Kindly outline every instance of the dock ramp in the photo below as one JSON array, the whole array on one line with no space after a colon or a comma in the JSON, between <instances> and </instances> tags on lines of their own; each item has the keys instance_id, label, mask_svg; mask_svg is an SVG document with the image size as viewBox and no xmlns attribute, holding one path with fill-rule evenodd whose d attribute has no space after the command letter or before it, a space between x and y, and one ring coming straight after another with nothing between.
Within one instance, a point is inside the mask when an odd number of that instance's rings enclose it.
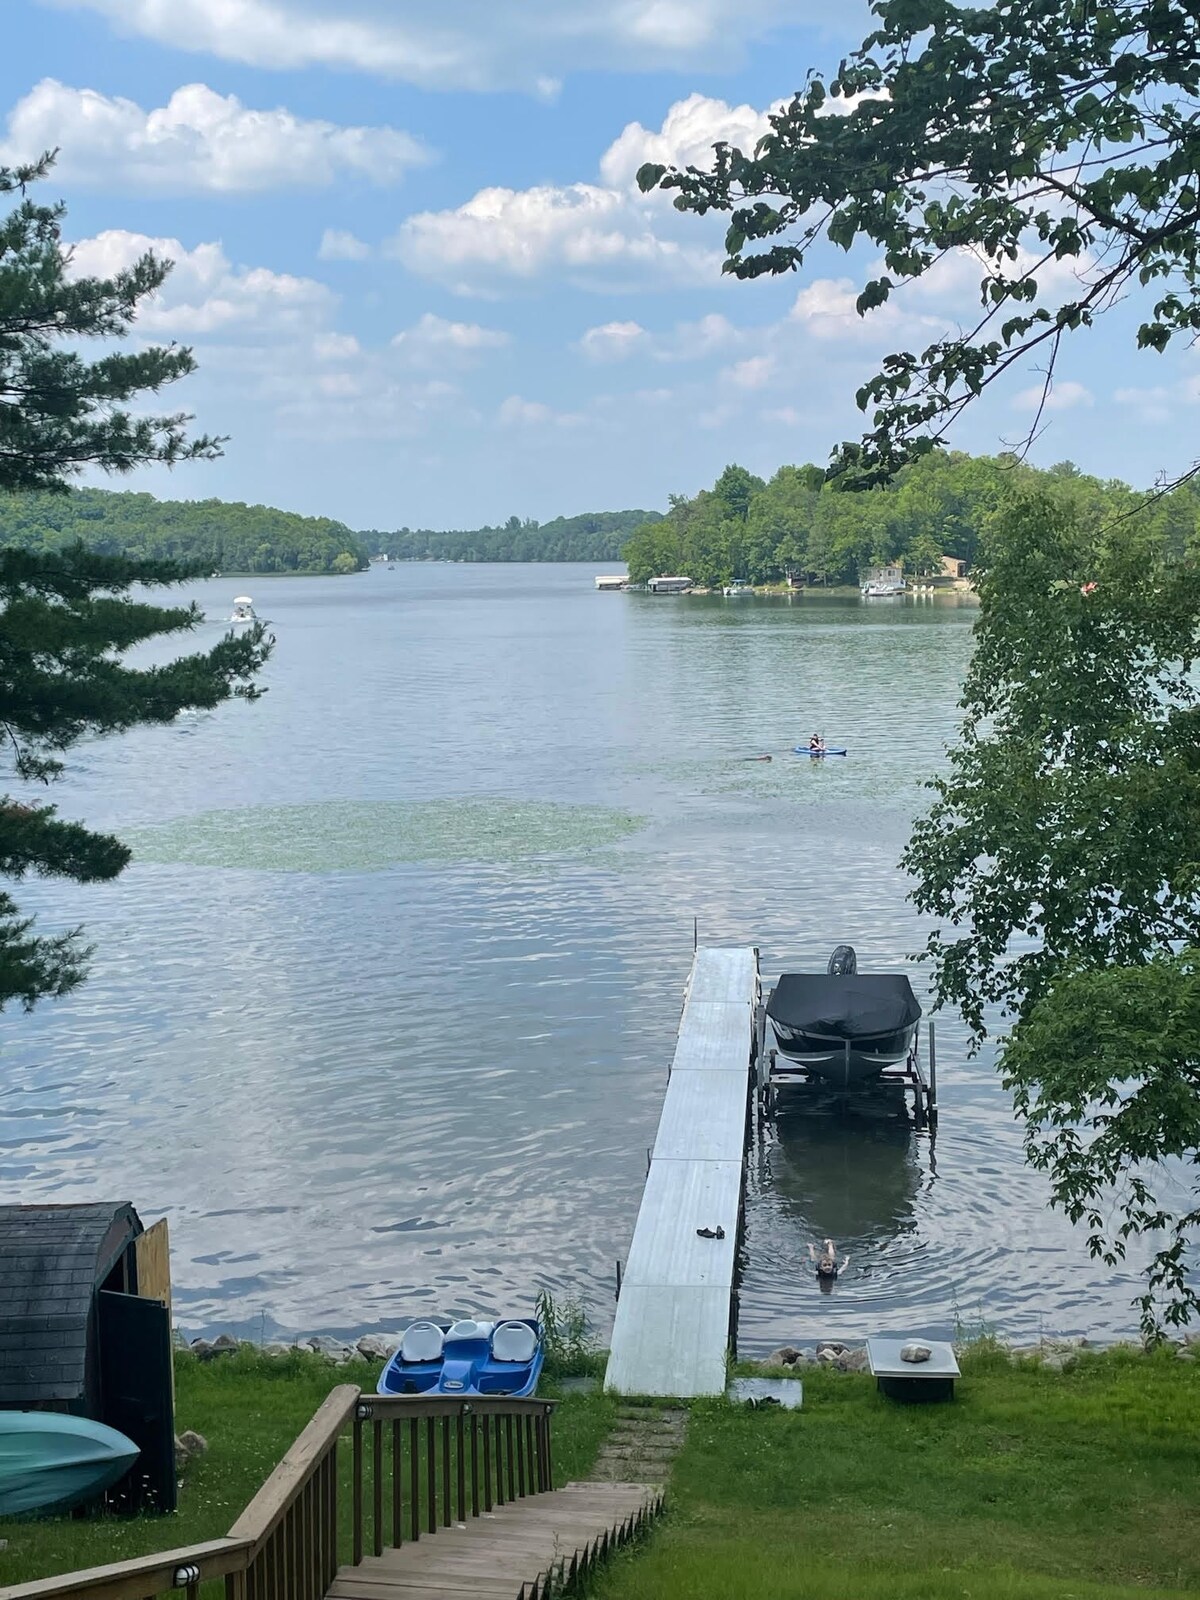
<instances>
[{"instance_id":1,"label":"dock ramp","mask_svg":"<svg viewBox=\"0 0 1200 1600\"><path fill-rule=\"evenodd\" d=\"M758 960L755 948L699 948L694 959L658 1130L618 1302L604 1387L625 1394L684 1397L723 1394L732 1322L736 1254L741 1214L750 1081L751 1042L758 991ZM722 1231L723 1237L701 1237L701 1230Z\"/></svg>"}]
</instances>

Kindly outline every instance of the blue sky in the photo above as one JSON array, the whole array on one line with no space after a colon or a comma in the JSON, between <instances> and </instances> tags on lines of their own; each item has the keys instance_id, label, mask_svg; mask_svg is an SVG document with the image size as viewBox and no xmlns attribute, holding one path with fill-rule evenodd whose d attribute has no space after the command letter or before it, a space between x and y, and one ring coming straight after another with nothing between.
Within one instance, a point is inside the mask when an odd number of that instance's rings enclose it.
<instances>
[{"instance_id":1,"label":"blue sky","mask_svg":"<svg viewBox=\"0 0 1200 1600\"><path fill-rule=\"evenodd\" d=\"M231 435L223 461L137 474L129 483L165 496L244 498L337 517L357 527L452 526L638 505L664 508L669 492L694 493L734 459L767 476L784 461L825 460L833 445L862 431L852 393L883 353L968 318L979 271L960 261L865 323L853 316L851 277L864 263L824 252L800 278L739 284L719 277L719 225L676 215L661 197L638 197L632 177L642 159L701 160L715 138L753 143L768 107L800 85L809 66L829 70L866 30L866 5L849 0L7 0L0 72L0 162L62 147L48 191L65 199L80 269L102 271L126 264L152 241L178 264L138 334L192 344L202 369L170 394L207 431ZM1076 460L1085 469L1143 484L1192 462L1200 368L1193 353L1139 354L1133 348L1134 307L1121 307L1095 332L1069 342L1034 461ZM990 451L1021 438L1039 378L1032 367L962 421L953 444Z\"/></svg>"}]
</instances>

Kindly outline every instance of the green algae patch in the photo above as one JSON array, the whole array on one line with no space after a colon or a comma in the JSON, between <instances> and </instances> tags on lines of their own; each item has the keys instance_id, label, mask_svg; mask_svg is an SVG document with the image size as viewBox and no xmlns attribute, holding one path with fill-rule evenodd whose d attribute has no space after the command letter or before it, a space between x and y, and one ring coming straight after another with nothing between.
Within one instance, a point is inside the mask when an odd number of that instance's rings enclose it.
<instances>
[{"instance_id":1,"label":"green algae patch","mask_svg":"<svg viewBox=\"0 0 1200 1600\"><path fill-rule=\"evenodd\" d=\"M419 802L335 802L211 811L125 832L137 862L282 872L375 871L401 863L510 862L550 855L583 853L612 845L639 831L646 823L641 817L601 807L476 798Z\"/></svg>"}]
</instances>

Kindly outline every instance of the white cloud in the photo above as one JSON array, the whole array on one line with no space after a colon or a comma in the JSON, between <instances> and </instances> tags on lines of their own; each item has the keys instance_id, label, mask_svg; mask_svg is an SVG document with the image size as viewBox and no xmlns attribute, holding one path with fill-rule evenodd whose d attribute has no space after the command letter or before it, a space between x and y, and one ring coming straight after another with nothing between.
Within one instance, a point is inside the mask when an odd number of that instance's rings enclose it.
<instances>
[{"instance_id":1,"label":"white cloud","mask_svg":"<svg viewBox=\"0 0 1200 1600\"><path fill-rule=\"evenodd\" d=\"M318 258L322 260L364 260L371 254L371 247L349 231L325 228L318 249Z\"/></svg>"},{"instance_id":2,"label":"white cloud","mask_svg":"<svg viewBox=\"0 0 1200 1600\"><path fill-rule=\"evenodd\" d=\"M189 250L178 239L153 237L123 230L109 230L74 245L69 268L74 276L96 275L104 278L127 268L148 250L175 263L161 290L143 301L137 317L136 330L158 337L185 338L231 333L251 342L320 327L335 306L335 297L325 285L310 279L256 267L234 267L218 242L203 243Z\"/></svg>"},{"instance_id":3,"label":"white cloud","mask_svg":"<svg viewBox=\"0 0 1200 1600\"><path fill-rule=\"evenodd\" d=\"M745 359L724 370L720 376L741 389L754 390L764 387L773 378L775 365L774 358L768 355L761 355Z\"/></svg>"},{"instance_id":4,"label":"white cloud","mask_svg":"<svg viewBox=\"0 0 1200 1600\"><path fill-rule=\"evenodd\" d=\"M485 351L503 348L511 344L511 336L505 332L471 323L451 321L426 312L413 327L397 333L391 341L392 347L401 352L402 356L415 364L442 363L449 359L469 361Z\"/></svg>"},{"instance_id":5,"label":"white cloud","mask_svg":"<svg viewBox=\"0 0 1200 1600\"><path fill-rule=\"evenodd\" d=\"M102 14L122 33L144 36L164 45L264 67L289 70L318 65L438 87L489 88L520 85L544 96L552 95L562 74L573 70L727 68L745 45L774 25L827 20L822 0L645 0L522 0L520 5L498 6L471 0L303 0L42 0L42 4Z\"/></svg>"},{"instance_id":6,"label":"white cloud","mask_svg":"<svg viewBox=\"0 0 1200 1600\"><path fill-rule=\"evenodd\" d=\"M600 169L605 183L616 189L634 185L637 169L645 162L657 162L667 165L709 165L714 144L722 140L748 153L768 129L768 114L745 104L731 108L726 102L695 93L671 106L659 131L649 131L639 121L628 124L602 157Z\"/></svg>"},{"instance_id":7,"label":"white cloud","mask_svg":"<svg viewBox=\"0 0 1200 1600\"><path fill-rule=\"evenodd\" d=\"M1080 405L1092 405L1094 395L1082 384L1071 379L1053 383L1044 401L1044 410L1049 411L1064 411ZM1014 409L1036 411L1043 403L1044 385L1040 383L1026 388L1013 398Z\"/></svg>"},{"instance_id":8,"label":"white cloud","mask_svg":"<svg viewBox=\"0 0 1200 1600\"><path fill-rule=\"evenodd\" d=\"M849 278L817 279L798 292L789 315L790 319L801 324L818 339L843 339L847 337L863 337L867 319L860 317L856 309L859 287Z\"/></svg>"},{"instance_id":9,"label":"white cloud","mask_svg":"<svg viewBox=\"0 0 1200 1600\"><path fill-rule=\"evenodd\" d=\"M420 213L407 218L386 248L413 272L445 282L461 293L489 293L554 271L588 287L629 288L647 282L684 283L713 282L719 269L720 254L704 248L694 237L684 244L658 235L648 210L617 191L579 182L565 187L541 186L525 190L488 187L454 210Z\"/></svg>"},{"instance_id":10,"label":"white cloud","mask_svg":"<svg viewBox=\"0 0 1200 1600\"><path fill-rule=\"evenodd\" d=\"M515 393L504 400L497 411L497 419L503 427L542 427L546 426L573 427L582 423L585 419L577 413L558 412L544 403L526 400Z\"/></svg>"},{"instance_id":11,"label":"white cloud","mask_svg":"<svg viewBox=\"0 0 1200 1600\"><path fill-rule=\"evenodd\" d=\"M176 89L165 106L147 111L132 100L69 87L47 77L18 102L9 115L6 136L0 146L0 161L11 163L31 159L47 148L60 147L57 175L65 181L119 188L176 193L261 191L285 187L321 188L352 174L379 185L396 183L409 168L430 161L430 150L410 134L388 127L343 127L325 120L300 118L286 109L261 110L246 108L234 95L222 96L200 82Z\"/></svg>"},{"instance_id":12,"label":"white cloud","mask_svg":"<svg viewBox=\"0 0 1200 1600\"><path fill-rule=\"evenodd\" d=\"M314 354L321 360L342 360L360 355L362 351L358 340L354 336L332 332L318 335L313 344Z\"/></svg>"},{"instance_id":13,"label":"white cloud","mask_svg":"<svg viewBox=\"0 0 1200 1600\"><path fill-rule=\"evenodd\" d=\"M763 420L790 428L802 425L805 420L801 412L794 407L786 406L762 411Z\"/></svg>"},{"instance_id":14,"label":"white cloud","mask_svg":"<svg viewBox=\"0 0 1200 1600\"><path fill-rule=\"evenodd\" d=\"M1148 388L1122 388L1114 392L1113 399L1118 404L1132 408L1144 422L1157 424L1168 423L1176 413L1181 396L1167 387L1155 386Z\"/></svg>"},{"instance_id":15,"label":"white cloud","mask_svg":"<svg viewBox=\"0 0 1200 1600\"><path fill-rule=\"evenodd\" d=\"M645 329L633 321L614 321L586 330L579 341L578 348L589 360L599 363L621 361L647 342L648 336Z\"/></svg>"}]
</instances>

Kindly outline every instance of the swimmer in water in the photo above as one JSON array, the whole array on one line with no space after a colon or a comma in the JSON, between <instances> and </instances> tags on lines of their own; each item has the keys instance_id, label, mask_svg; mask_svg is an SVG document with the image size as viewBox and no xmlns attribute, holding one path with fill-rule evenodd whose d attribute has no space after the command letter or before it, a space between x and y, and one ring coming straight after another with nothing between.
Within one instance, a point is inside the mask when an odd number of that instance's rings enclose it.
<instances>
[{"instance_id":1,"label":"swimmer in water","mask_svg":"<svg viewBox=\"0 0 1200 1600\"><path fill-rule=\"evenodd\" d=\"M845 1270L849 1263L849 1257L844 1257L839 1261L834 1241L827 1238L824 1242L822 1253L818 1255L816 1249L810 1243L809 1248L810 1257L815 1263L816 1275L823 1290L830 1288L840 1273Z\"/></svg>"}]
</instances>

